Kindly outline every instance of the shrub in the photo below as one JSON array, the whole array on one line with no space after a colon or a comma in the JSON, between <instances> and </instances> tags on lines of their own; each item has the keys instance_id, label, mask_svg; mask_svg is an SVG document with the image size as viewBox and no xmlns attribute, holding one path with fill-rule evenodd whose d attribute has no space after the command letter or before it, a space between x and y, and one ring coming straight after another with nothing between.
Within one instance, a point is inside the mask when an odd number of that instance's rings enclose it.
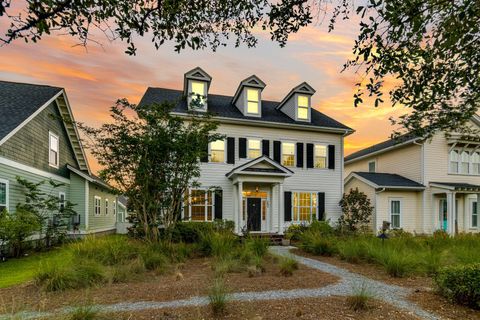
<instances>
[{"instance_id":1,"label":"shrub","mask_svg":"<svg viewBox=\"0 0 480 320\"><path fill-rule=\"evenodd\" d=\"M208 256L221 257L225 257L233 252L237 244L237 237L233 233L225 231L215 231L202 234L200 245L203 253Z\"/></svg>"},{"instance_id":2,"label":"shrub","mask_svg":"<svg viewBox=\"0 0 480 320\"><path fill-rule=\"evenodd\" d=\"M76 256L81 259L91 259L99 262L104 265L111 265L122 264L138 257L139 247L131 240L124 236L89 236L83 241L78 242L73 246L73 250Z\"/></svg>"},{"instance_id":3,"label":"shrub","mask_svg":"<svg viewBox=\"0 0 480 320\"><path fill-rule=\"evenodd\" d=\"M208 294L210 305L214 314L217 315L223 314L225 312L227 301L227 290L223 278L216 278Z\"/></svg>"},{"instance_id":4,"label":"shrub","mask_svg":"<svg viewBox=\"0 0 480 320\"><path fill-rule=\"evenodd\" d=\"M303 224L291 224L287 229L285 233L285 238L288 239L295 241L296 241L300 240L302 233L308 229L307 225Z\"/></svg>"},{"instance_id":5,"label":"shrub","mask_svg":"<svg viewBox=\"0 0 480 320\"><path fill-rule=\"evenodd\" d=\"M268 238L260 237L249 237L245 239L244 247L245 245L246 250L250 250L253 254L259 257L263 257L268 251L268 246L270 245L270 241Z\"/></svg>"},{"instance_id":6,"label":"shrub","mask_svg":"<svg viewBox=\"0 0 480 320\"><path fill-rule=\"evenodd\" d=\"M173 242L197 243L201 240L202 234L208 233L213 231L226 232L233 232L234 226L233 221L221 220L216 220L212 222L189 222L185 221L177 222L173 228L171 232L171 238Z\"/></svg>"},{"instance_id":7,"label":"shrub","mask_svg":"<svg viewBox=\"0 0 480 320\"><path fill-rule=\"evenodd\" d=\"M15 257L19 257L23 254L26 244L26 239L33 235L41 226L39 219L31 212L23 209L24 208L17 208L16 214L11 214L4 210L0 211L0 243L6 243L7 247L7 254L10 253Z\"/></svg>"},{"instance_id":8,"label":"shrub","mask_svg":"<svg viewBox=\"0 0 480 320\"><path fill-rule=\"evenodd\" d=\"M343 195L342 199L339 203L342 209L342 216L338 220L338 224L340 231L345 232L356 232L361 226L368 225L373 211L373 207L370 200L365 193L359 191L357 187L356 189L352 189Z\"/></svg>"},{"instance_id":9,"label":"shrub","mask_svg":"<svg viewBox=\"0 0 480 320\"><path fill-rule=\"evenodd\" d=\"M462 266L453 266L447 267L439 271L439 272L435 278L435 281L439 288L441 294L450 299L457 302L471 307L476 309L480 309L480 263Z\"/></svg>"},{"instance_id":10,"label":"shrub","mask_svg":"<svg viewBox=\"0 0 480 320\"><path fill-rule=\"evenodd\" d=\"M382 265L388 274L393 277L404 277L411 273L415 269L416 263L415 258L411 254L404 252L398 251L394 249L388 248L381 249L377 247L377 251L375 254L375 259L378 263Z\"/></svg>"},{"instance_id":11,"label":"shrub","mask_svg":"<svg viewBox=\"0 0 480 320\"><path fill-rule=\"evenodd\" d=\"M354 263L359 263L363 259L367 257L367 248L364 242L359 240L360 239L356 239L352 241L345 241L337 243L337 247L340 258L349 262Z\"/></svg>"},{"instance_id":12,"label":"shrub","mask_svg":"<svg viewBox=\"0 0 480 320\"><path fill-rule=\"evenodd\" d=\"M148 270L152 270L165 269L169 262L167 257L160 251L155 247L153 246L149 246L141 253L141 257L143 262L144 267Z\"/></svg>"},{"instance_id":13,"label":"shrub","mask_svg":"<svg viewBox=\"0 0 480 320\"><path fill-rule=\"evenodd\" d=\"M294 259L290 257L283 257L279 259L280 273L284 276L292 276L294 271L298 270L298 262Z\"/></svg>"},{"instance_id":14,"label":"shrub","mask_svg":"<svg viewBox=\"0 0 480 320\"><path fill-rule=\"evenodd\" d=\"M354 287L353 290L353 295L352 295L347 298L347 302L352 310L357 311L364 310L368 309L369 305L369 301L373 298L373 296L369 291L365 283L361 283L363 284L359 287Z\"/></svg>"},{"instance_id":15,"label":"shrub","mask_svg":"<svg viewBox=\"0 0 480 320\"><path fill-rule=\"evenodd\" d=\"M105 280L105 276L102 267L94 261L84 260L86 261L81 261L70 266L68 265L60 265L59 263L43 264L39 269L35 276L35 281L37 285L43 286L46 291L60 291L70 289L86 288L102 282Z\"/></svg>"},{"instance_id":16,"label":"shrub","mask_svg":"<svg viewBox=\"0 0 480 320\"><path fill-rule=\"evenodd\" d=\"M335 230L334 229L330 224L331 223L327 220L328 221L322 221L314 220L306 229L312 232L318 233L324 236L330 236L334 235Z\"/></svg>"},{"instance_id":17,"label":"shrub","mask_svg":"<svg viewBox=\"0 0 480 320\"><path fill-rule=\"evenodd\" d=\"M335 245L335 242L332 237L322 235L318 232L314 232L308 231L302 235L301 239L300 248L307 252L317 255L331 256L338 251Z\"/></svg>"}]
</instances>

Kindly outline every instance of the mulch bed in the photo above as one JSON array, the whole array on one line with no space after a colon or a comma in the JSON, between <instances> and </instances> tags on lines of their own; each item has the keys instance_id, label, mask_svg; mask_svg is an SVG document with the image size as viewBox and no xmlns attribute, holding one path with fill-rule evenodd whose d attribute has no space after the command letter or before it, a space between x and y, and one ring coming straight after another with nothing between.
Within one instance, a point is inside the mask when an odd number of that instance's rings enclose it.
<instances>
[{"instance_id":1,"label":"mulch bed","mask_svg":"<svg viewBox=\"0 0 480 320\"><path fill-rule=\"evenodd\" d=\"M85 289L69 290L62 292L45 292L31 283L15 287L0 289L0 313L9 313L24 310L44 311L69 306L76 306L84 304L108 304L132 301L166 301L182 299L202 295L207 295L214 276L212 269L213 260L209 258L198 258L190 260L183 264L176 266L176 270L164 275L157 275L150 273L143 275L141 279L135 282L116 284L102 284L97 287ZM332 275L300 265L298 270L290 277L281 276L279 266L271 259L267 259L265 266L266 270L263 274L250 278L247 272L231 273L226 276L226 284L230 292L239 292L305 288L317 288L336 283L339 279Z\"/></svg>"},{"instance_id":2,"label":"mulch bed","mask_svg":"<svg viewBox=\"0 0 480 320\"><path fill-rule=\"evenodd\" d=\"M150 310L109 314L106 318L126 320L128 319L145 320L161 320L216 319L281 320L286 319L333 319L337 320L348 319L387 319L391 320L408 319L419 319L407 311L401 311L387 304L377 301L371 301L368 310L362 311L353 311L349 306L345 297L330 297L326 298L310 298L283 300L255 301L256 302L228 302L225 313L216 317L212 314L210 306L172 309Z\"/></svg>"}]
</instances>

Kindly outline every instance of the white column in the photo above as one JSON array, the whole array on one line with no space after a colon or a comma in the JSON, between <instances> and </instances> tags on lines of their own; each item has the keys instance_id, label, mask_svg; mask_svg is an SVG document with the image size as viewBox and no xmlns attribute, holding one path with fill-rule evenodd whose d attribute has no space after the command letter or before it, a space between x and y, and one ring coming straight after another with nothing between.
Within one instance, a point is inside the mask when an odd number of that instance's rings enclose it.
<instances>
[{"instance_id":1,"label":"white column","mask_svg":"<svg viewBox=\"0 0 480 320\"><path fill-rule=\"evenodd\" d=\"M279 211L278 214L278 232L279 234L283 234L284 230L284 200L283 183L279 183L278 188L279 193L278 198Z\"/></svg>"},{"instance_id":2,"label":"white column","mask_svg":"<svg viewBox=\"0 0 480 320\"><path fill-rule=\"evenodd\" d=\"M455 193L453 192L448 192L447 195L447 220L448 228L447 232L451 235L454 235L454 231L455 229L454 225L455 213Z\"/></svg>"},{"instance_id":3,"label":"white column","mask_svg":"<svg viewBox=\"0 0 480 320\"><path fill-rule=\"evenodd\" d=\"M233 186L233 216L234 226L234 230L236 233L238 222L239 224L238 213L238 191L237 186L235 183Z\"/></svg>"},{"instance_id":4,"label":"white column","mask_svg":"<svg viewBox=\"0 0 480 320\"><path fill-rule=\"evenodd\" d=\"M273 196L273 185L270 185L269 190L269 194L267 200L267 206L266 225L266 232L270 232L272 230L272 226L273 208L272 204Z\"/></svg>"},{"instance_id":5,"label":"white column","mask_svg":"<svg viewBox=\"0 0 480 320\"><path fill-rule=\"evenodd\" d=\"M237 185L238 193L238 206L239 210L237 212L237 220L238 222L235 227L236 233L240 233L241 232L241 228L243 225L241 226L243 217L243 182L239 181Z\"/></svg>"}]
</instances>

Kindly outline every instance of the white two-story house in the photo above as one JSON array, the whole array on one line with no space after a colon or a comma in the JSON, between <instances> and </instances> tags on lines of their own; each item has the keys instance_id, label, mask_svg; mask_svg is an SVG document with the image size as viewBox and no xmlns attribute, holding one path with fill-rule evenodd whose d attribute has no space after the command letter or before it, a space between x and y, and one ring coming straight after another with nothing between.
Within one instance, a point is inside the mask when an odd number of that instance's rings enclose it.
<instances>
[{"instance_id":1,"label":"white two-story house","mask_svg":"<svg viewBox=\"0 0 480 320\"><path fill-rule=\"evenodd\" d=\"M211 113L220 124L217 131L227 137L223 140L210 143L207 157L201 160L201 188L188 190L188 204L182 210L182 220L209 221L221 219L234 221L237 234L245 231L282 234L291 223L309 222L314 218L322 220L329 219L336 220L341 214L339 203L343 193L343 145L345 136L351 134L353 130L311 107L311 98L316 91L305 82L293 88L280 102L263 100L261 95L267 85L254 74L239 83L238 88L232 90L232 96L219 95L210 93L212 79L202 68L196 68L184 74L184 88L179 90L149 87L139 105L145 105L167 101L176 102L174 113L178 115L186 115L191 107L191 95L203 96L202 110Z\"/></svg>"},{"instance_id":2,"label":"white two-story house","mask_svg":"<svg viewBox=\"0 0 480 320\"><path fill-rule=\"evenodd\" d=\"M382 227L383 221L391 222L391 227L418 233L431 233L437 230L444 230L451 234L458 232L480 232L479 208L480 184L480 137L476 135L467 135L439 132L430 139L409 135L385 141L354 153L345 158L345 189L358 188L369 196L375 209L372 228L377 231ZM480 128L480 118L476 116L468 124L476 128Z\"/></svg>"}]
</instances>

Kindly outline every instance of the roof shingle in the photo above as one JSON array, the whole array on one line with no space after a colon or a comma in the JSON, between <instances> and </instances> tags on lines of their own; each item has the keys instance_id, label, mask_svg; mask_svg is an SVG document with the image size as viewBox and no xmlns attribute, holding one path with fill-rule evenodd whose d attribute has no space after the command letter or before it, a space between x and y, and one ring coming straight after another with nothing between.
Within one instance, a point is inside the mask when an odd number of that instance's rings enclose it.
<instances>
[{"instance_id":1,"label":"roof shingle","mask_svg":"<svg viewBox=\"0 0 480 320\"><path fill-rule=\"evenodd\" d=\"M394 187L403 188L401 187L410 188L425 188L425 186L410 179L404 177L397 174L384 173L362 172L351 172L369 181L382 188L385 187Z\"/></svg>"}]
</instances>

